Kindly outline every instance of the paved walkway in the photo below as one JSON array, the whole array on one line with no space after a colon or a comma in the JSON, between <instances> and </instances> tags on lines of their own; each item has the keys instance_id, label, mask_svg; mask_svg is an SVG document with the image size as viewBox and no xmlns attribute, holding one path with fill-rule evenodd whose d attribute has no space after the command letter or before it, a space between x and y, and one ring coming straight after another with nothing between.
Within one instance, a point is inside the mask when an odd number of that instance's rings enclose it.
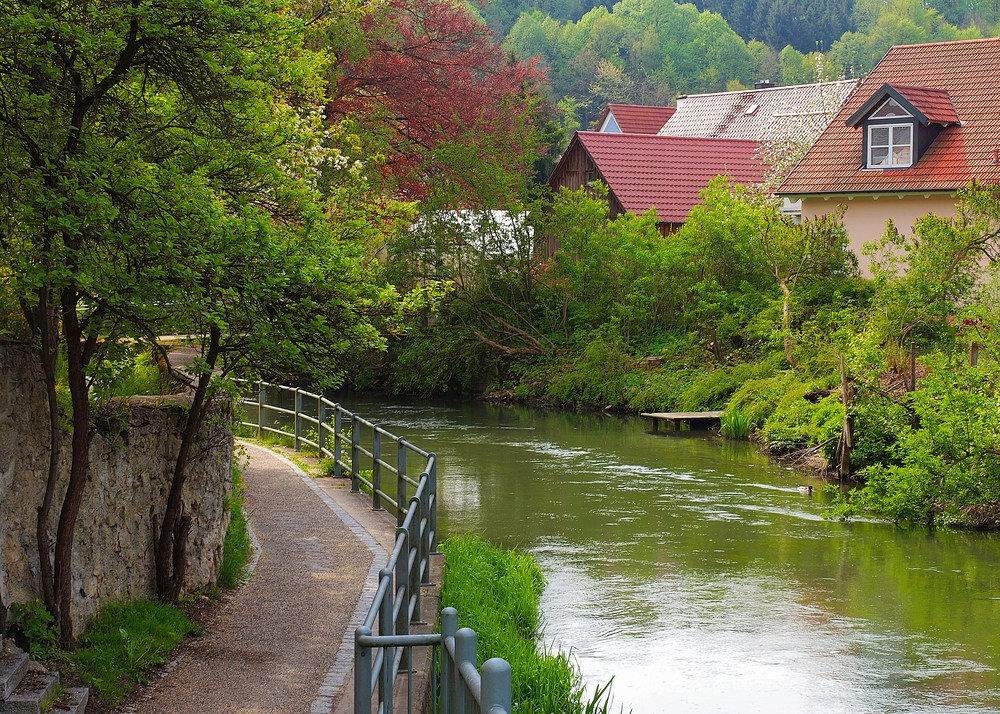
<instances>
[{"instance_id":1,"label":"paved walkway","mask_svg":"<svg viewBox=\"0 0 1000 714\"><path fill-rule=\"evenodd\" d=\"M350 671L353 658L353 634L371 600L379 569L388 560L383 546L392 538L393 526L383 514L373 514L349 489L349 481L329 481L321 488L291 462L263 448L247 444L250 463L244 474L251 524L261 544L259 559L246 587L227 595L221 610L209 624L205 636L189 645L170 671L130 709L138 714L247 714L298 713L323 714L335 710L342 683L348 693L351 689Z\"/></svg>"}]
</instances>

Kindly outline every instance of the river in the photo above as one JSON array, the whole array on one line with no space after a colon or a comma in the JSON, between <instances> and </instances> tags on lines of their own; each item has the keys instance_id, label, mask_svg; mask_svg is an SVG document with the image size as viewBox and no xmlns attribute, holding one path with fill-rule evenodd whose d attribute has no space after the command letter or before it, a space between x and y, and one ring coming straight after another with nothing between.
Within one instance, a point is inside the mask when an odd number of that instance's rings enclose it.
<instances>
[{"instance_id":1,"label":"river","mask_svg":"<svg viewBox=\"0 0 1000 714\"><path fill-rule=\"evenodd\" d=\"M704 435L653 435L640 419L477 404L408 403L349 397L345 405L440 456L441 533L477 532L496 542L532 552L549 582L543 598L544 641L572 652L590 685L611 679L616 707L639 714L681 713L1000 712L1000 541L996 535L901 529L883 523L826 521L823 496L802 494L799 485L820 483L771 463L749 446Z\"/></svg>"}]
</instances>

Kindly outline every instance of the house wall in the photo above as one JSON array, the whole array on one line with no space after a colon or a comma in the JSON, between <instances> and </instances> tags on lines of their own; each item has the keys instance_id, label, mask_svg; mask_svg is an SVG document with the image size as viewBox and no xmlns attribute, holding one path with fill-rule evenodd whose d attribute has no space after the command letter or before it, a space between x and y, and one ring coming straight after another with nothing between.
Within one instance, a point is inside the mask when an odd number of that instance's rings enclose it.
<instances>
[{"instance_id":1,"label":"house wall","mask_svg":"<svg viewBox=\"0 0 1000 714\"><path fill-rule=\"evenodd\" d=\"M847 207L842 220L848 233L850 246L858 257L860 269L863 275L870 276L868 258L861 253L865 244L878 240L884 232L887 220L892 220L900 232L905 235L910 233L916 220L929 213L952 218L956 215L956 199L954 194L948 193L933 194L885 195L878 196L868 195L863 196L807 197L802 197L802 218L809 219L831 213L840 205Z\"/></svg>"}]
</instances>

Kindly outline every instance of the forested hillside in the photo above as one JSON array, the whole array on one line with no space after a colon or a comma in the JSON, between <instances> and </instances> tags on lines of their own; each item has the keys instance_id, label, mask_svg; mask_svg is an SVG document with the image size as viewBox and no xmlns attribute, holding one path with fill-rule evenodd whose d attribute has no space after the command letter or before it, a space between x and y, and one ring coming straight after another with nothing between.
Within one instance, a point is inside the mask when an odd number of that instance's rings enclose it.
<instances>
[{"instance_id":1,"label":"forested hillside","mask_svg":"<svg viewBox=\"0 0 1000 714\"><path fill-rule=\"evenodd\" d=\"M781 0L701 0L697 6L665 0L628 0L589 7L589 1L522 4L498 0L484 10L485 16L505 38L505 48L522 59L538 57L549 71L552 95L566 109L575 109L583 124L592 121L605 103L670 103L680 94L739 89L759 80L788 84L866 75L892 45L963 39L994 34L1000 1L964 4L939 0Z\"/></svg>"}]
</instances>

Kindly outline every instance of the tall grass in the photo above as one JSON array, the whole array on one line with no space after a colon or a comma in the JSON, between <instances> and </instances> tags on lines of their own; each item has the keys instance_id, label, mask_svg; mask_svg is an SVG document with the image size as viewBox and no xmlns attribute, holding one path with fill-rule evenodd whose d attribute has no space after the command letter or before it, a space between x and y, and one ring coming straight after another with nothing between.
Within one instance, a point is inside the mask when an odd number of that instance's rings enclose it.
<instances>
[{"instance_id":1,"label":"tall grass","mask_svg":"<svg viewBox=\"0 0 1000 714\"><path fill-rule=\"evenodd\" d=\"M725 411L722 416L720 422L720 431L723 436L732 439L747 439L751 432L752 426L749 418L741 410L730 408Z\"/></svg>"},{"instance_id":2,"label":"tall grass","mask_svg":"<svg viewBox=\"0 0 1000 714\"><path fill-rule=\"evenodd\" d=\"M548 714L555 712L570 714L607 711L611 704L607 685L586 700L579 670L566 654L555 649L538 648L542 625L539 604L545 581L539 568L528 554L495 546L474 534L451 537L440 546L447 556L441 599L441 606L458 609L460 626L473 628L477 634L479 664L492 657L502 657L510 663L513 671L513 700L515 714Z\"/></svg>"},{"instance_id":3,"label":"tall grass","mask_svg":"<svg viewBox=\"0 0 1000 714\"><path fill-rule=\"evenodd\" d=\"M104 606L88 626L72 655L72 660L81 678L96 690L104 700L113 706L122 700L136 683L145 682L146 674L152 667L166 663L166 655L178 646L185 636L199 632L197 626L175 606L155 601L140 600L122 604L113 603Z\"/></svg>"},{"instance_id":4,"label":"tall grass","mask_svg":"<svg viewBox=\"0 0 1000 714\"><path fill-rule=\"evenodd\" d=\"M230 515L230 520L225 537L223 555L216 583L221 587L231 589L238 587L244 579L252 550L252 546L246 514L244 510L245 496L245 486L239 469L234 465L232 472L232 490L226 505Z\"/></svg>"}]
</instances>

